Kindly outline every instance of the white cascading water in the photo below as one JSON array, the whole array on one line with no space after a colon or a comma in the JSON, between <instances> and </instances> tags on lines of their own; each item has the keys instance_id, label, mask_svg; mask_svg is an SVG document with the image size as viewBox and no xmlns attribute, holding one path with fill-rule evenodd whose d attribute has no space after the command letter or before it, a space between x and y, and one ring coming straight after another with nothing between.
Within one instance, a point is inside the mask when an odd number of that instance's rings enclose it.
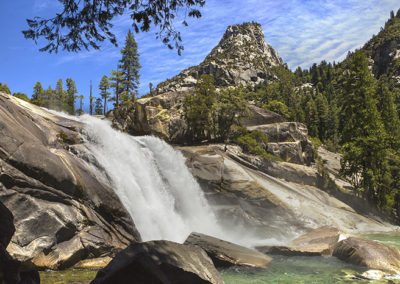
<instances>
[{"instance_id":1,"label":"white cascading water","mask_svg":"<svg viewBox=\"0 0 400 284\"><path fill-rule=\"evenodd\" d=\"M201 232L206 234L220 237L224 235L217 222L216 217L206 200L200 187L185 165L185 159L182 154L160 139L151 136L133 137L112 129L109 122L85 115L78 119L86 124L85 128L88 139L87 147L106 171L114 189L123 204L131 215L143 241L163 239L182 243L191 232Z\"/></svg>"}]
</instances>

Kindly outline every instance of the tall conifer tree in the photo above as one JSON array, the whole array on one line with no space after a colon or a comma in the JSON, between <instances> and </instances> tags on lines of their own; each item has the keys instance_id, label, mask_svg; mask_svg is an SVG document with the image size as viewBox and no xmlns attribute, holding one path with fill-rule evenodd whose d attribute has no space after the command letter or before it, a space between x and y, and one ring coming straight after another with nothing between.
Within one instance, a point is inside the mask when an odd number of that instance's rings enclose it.
<instances>
[{"instance_id":1,"label":"tall conifer tree","mask_svg":"<svg viewBox=\"0 0 400 284\"><path fill-rule=\"evenodd\" d=\"M124 86L123 87L122 83L124 79L123 76L122 71L118 70L117 71L113 70L111 73L110 82L110 88L112 88L116 91L114 91L115 95L113 99L112 97L112 101L115 101L114 105L116 109L117 108L119 107L120 101L121 100L120 95L123 90Z\"/></svg>"},{"instance_id":2,"label":"tall conifer tree","mask_svg":"<svg viewBox=\"0 0 400 284\"><path fill-rule=\"evenodd\" d=\"M75 114L75 100L77 91L76 84L71 78L67 78L69 79L66 79L66 86L67 90L65 91L67 92L66 103L67 111L71 114Z\"/></svg>"},{"instance_id":3,"label":"tall conifer tree","mask_svg":"<svg viewBox=\"0 0 400 284\"><path fill-rule=\"evenodd\" d=\"M93 115L93 104L94 104L93 102L94 98L92 94L92 82L90 79L90 88L89 103L89 111L90 115Z\"/></svg>"},{"instance_id":4,"label":"tall conifer tree","mask_svg":"<svg viewBox=\"0 0 400 284\"><path fill-rule=\"evenodd\" d=\"M34 93L33 91L31 102L36 105L40 106L44 106L44 99L43 94L44 96L44 90L42 86L41 82L37 81L33 88L34 89Z\"/></svg>"},{"instance_id":5,"label":"tall conifer tree","mask_svg":"<svg viewBox=\"0 0 400 284\"><path fill-rule=\"evenodd\" d=\"M125 46L121 51L122 57L119 61L120 63L119 68L122 72L123 78L122 84L124 88L124 93L123 97L124 103L127 103L126 100L134 101L136 95L137 95L139 84L139 71L141 67L139 60L139 56L138 51L137 44L133 35L130 29L125 41Z\"/></svg>"},{"instance_id":6,"label":"tall conifer tree","mask_svg":"<svg viewBox=\"0 0 400 284\"><path fill-rule=\"evenodd\" d=\"M107 105L107 101L110 95L110 91L109 93L108 90L110 87L109 83L109 79L108 77L104 75L101 80L100 85L99 83L99 88L101 92L100 93L101 96L104 100L104 110L103 114L106 115Z\"/></svg>"},{"instance_id":7,"label":"tall conifer tree","mask_svg":"<svg viewBox=\"0 0 400 284\"><path fill-rule=\"evenodd\" d=\"M349 74L346 79L343 97L343 109L345 121L342 133L343 150L342 167L341 171L344 175L352 178L352 182L354 187L361 192L363 196L373 201L381 207L384 205L385 196L389 189L389 184L391 181L390 173L388 169L387 152L385 140L386 135L380 115L377 108L377 100L375 99L376 81L368 67L368 61L364 52L359 51L349 57Z\"/></svg>"}]
</instances>

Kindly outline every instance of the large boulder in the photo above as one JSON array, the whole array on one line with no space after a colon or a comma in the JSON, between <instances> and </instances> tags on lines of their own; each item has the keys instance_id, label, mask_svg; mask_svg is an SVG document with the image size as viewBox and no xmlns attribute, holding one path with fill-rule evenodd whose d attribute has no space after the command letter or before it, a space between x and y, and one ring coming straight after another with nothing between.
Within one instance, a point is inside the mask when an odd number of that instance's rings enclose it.
<instances>
[{"instance_id":1,"label":"large boulder","mask_svg":"<svg viewBox=\"0 0 400 284\"><path fill-rule=\"evenodd\" d=\"M372 269L376 269L396 274L400 273L400 252L397 248L386 245L375 241L351 237L337 243L334 248L333 255L344 261L357 265L363 266Z\"/></svg>"},{"instance_id":2,"label":"large boulder","mask_svg":"<svg viewBox=\"0 0 400 284\"><path fill-rule=\"evenodd\" d=\"M303 141L307 141L308 137L308 131L307 127L303 124L298 122L284 122L280 123L275 123L260 125L246 127L250 130L255 130L263 132L268 138L268 142L290 142Z\"/></svg>"},{"instance_id":3,"label":"large boulder","mask_svg":"<svg viewBox=\"0 0 400 284\"><path fill-rule=\"evenodd\" d=\"M229 242L213 237L209 236L199 233L191 233L186 240L184 244L191 245L195 245L200 247L205 250L211 259L216 267L227 267L236 265L241 266L258 267L265 268L272 259L266 255L258 252L258 251L251 249Z\"/></svg>"},{"instance_id":4,"label":"large boulder","mask_svg":"<svg viewBox=\"0 0 400 284\"><path fill-rule=\"evenodd\" d=\"M111 256L127 246L133 240L140 240L140 237L129 214L125 209L106 178L101 177L101 168L85 147L82 131L83 125L77 121L58 116L36 106L6 94L0 93L0 199L14 214L15 233L7 249L13 257L24 263L32 262L42 268L65 268L74 264L83 258Z\"/></svg>"},{"instance_id":5,"label":"large boulder","mask_svg":"<svg viewBox=\"0 0 400 284\"><path fill-rule=\"evenodd\" d=\"M249 116L246 117L242 119L242 123L243 125L248 127L252 126L269 124L276 123L286 122L287 120L283 116L276 113L250 104L248 108L250 112Z\"/></svg>"},{"instance_id":6,"label":"large boulder","mask_svg":"<svg viewBox=\"0 0 400 284\"><path fill-rule=\"evenodd\" d=\"M203 284L210 283L219 284L224 283L218 272L215 268L211 260L200 247L179 244L168 241L151 241L149 242L132 244L128 247L116 255L114 259L103 269L98 272L96 278L91 282L92 284L121 283L145 283L164 284L171 283L178 284L195 283Z\"/></svg>"},{"instance_id":7,"label":"large boulder","mask_svg":"<svg viewBox=\"0 0 400 284\"><path fill-rule=\"evenodd\" d=\"M297 122L278 122L266 124L249 126L247 128L251 131L262 131L268 139L267 151L275 155L280 156L285 161L298 164L310 165L314 158L314 149L312 144L308 139L308 129L304 124Z\"/></svg>"},{"instance_id":8,"label":"large boulder","mask_svg":"<svg viewBox=\"0 0 400 284\"><path fill-rule=\"evenodd\" d=\"M291 241L288 246L259 246L255 248L258 250L266 254L278 255L293 256L327 256L332 255L333 247L338 241L340 236L340 231L334 227L324 226L311 231Z\"/></svg>"}]
</instances>

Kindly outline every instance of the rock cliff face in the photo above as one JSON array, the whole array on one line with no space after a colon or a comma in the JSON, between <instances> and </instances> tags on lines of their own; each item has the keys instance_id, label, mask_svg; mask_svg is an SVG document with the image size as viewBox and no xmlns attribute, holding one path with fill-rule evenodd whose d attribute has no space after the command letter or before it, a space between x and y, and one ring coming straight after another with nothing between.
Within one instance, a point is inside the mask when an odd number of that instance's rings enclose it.
<instances>
[{"instance_id":1,"label":"rock cliff face","mask_svg":"<svg viewBox=\"0 0 400 284\"><path fill-rule=\"evenodd\" d=\"M153 134L173 143L184 141L185 123L181 116L182 110L182 104L186 95L194 90L197 80L204 74L210 74L214 76L216 88L224 88L241 85L253 85L268 80L274 80L271 70L272 66L282 65L283 63L277 52L269 45L265 41L261 25L254 23L244 23L246 24L229 26L220 42L210 53L200 65L188 68L173 78L158 85L152 93L153 97L138 99L135 104L135 111L133 119L121 110L113 114L114 126L136 135Z\"/></svg>"},{"instance_id":2,"label":"rock cliff face","mask_svg":"<svg viewBox=\"0 0 400 284\"><path fill-rule=\"evenodd\" d=\"M82 125L78 122L59 117L30 104L0 92L0 199L13 214L16 231L8 247L9 254L21 261L31 261L39 267L57 269L71 266L83 258L90 258L111 255L128 245L131 240L140 238L129 215L121 204L110 185L102 181L93 169L96 164L92 157L84 156L81 133Z\"/></svg>"},{"instance_id":3,"label":"rock cliff face","mask_svg":"<svg viewBox=\"0 0 400 284\"><path fill-rule=\"evenodd\" d=\"M300 232L324 226L331 226L348 233L361 232L395 230L396 227L377 219L358 214L352 207L314 186L318 183L318 173L315 169L305 166L282 162L276 163L261 160L257 157L242 153L238 146L229 146L225 149L224 145L179 147L187 158L187 164L205 192L209 200L217 210L219 218L234 227L241 228L242 235L251 232L265 238L276 238L276 243L286 244ZM346 202L350 200L351 196L347 196Z\"/></svg>"},{"instance_id":4,"label":"rock cliff face","mask_svg":"<svg viewBox=\"0 0 400 284\"><path fill-rule=\"evenodd\" d=\"M366 43L362 49L364 50L370 59L370 64L373 74L378 78L382 75L386 75L389 77L394 77L400 85L400 17L400 13L389 19L385 24L384 28L379 33Z\"/></svg>"}]
</instances>

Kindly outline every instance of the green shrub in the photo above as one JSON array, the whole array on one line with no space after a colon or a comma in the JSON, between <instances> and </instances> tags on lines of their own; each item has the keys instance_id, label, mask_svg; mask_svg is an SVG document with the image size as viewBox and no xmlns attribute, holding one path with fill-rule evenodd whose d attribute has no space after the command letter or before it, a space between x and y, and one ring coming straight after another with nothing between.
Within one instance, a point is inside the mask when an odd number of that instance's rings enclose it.
<instances>
[{"instance_id":1,"label":"green shrub","mask_svg":"<svg viewBox=\"0 0 400 284\"><path fill-rule=\"evenodd\" d=\"M264 159L271 161L282 161L281 158L276 156L269 153L265 150L267 146L268 140L264 133L260 131L248 131L243 128L238 128L236 133L239 135L235 139L236 143L242 147L243 151L260 156Z\"/></svg>"},{"instance_id":2,"label":"green shrub","mask_svg":"<svg viewBox=\"0 0 400 284\"><path fill-rule=\"evenodd\" d=\"M272 100L267 104L263 105L263 107L264 109L272 111L281 115L287 118L291 117L290 116L289 110L287 106L282 102L277 100Z\"/></svg>"}]
</instances>

